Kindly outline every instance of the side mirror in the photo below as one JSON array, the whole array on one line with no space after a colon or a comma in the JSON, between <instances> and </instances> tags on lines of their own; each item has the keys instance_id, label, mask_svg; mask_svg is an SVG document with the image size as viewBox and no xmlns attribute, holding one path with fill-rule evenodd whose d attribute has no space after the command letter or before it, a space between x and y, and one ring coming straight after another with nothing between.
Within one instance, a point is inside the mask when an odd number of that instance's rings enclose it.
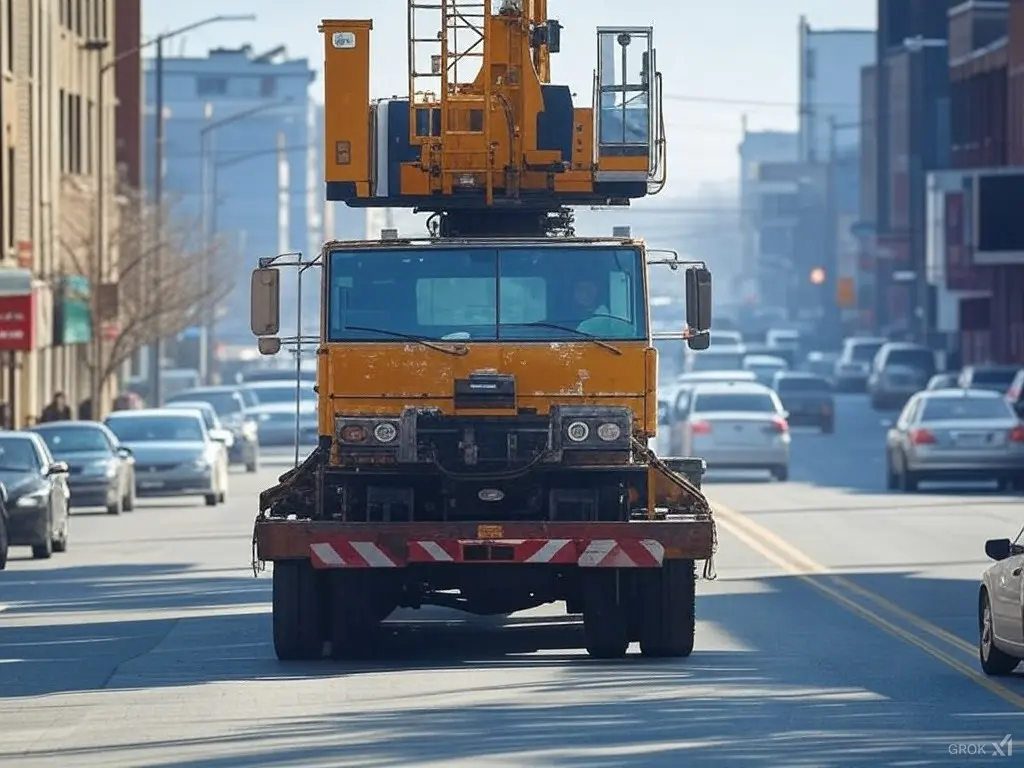
<instances>
[{"instance_id":1,"label":"side mirror","mask_svg":"<svg viewBox=\"0 0 1024 768\"><path fill-rule=\"evenodd\" d=\"M266 356L271 355L275 355L281 350L281 338L274 336L265 336L259 338L257 342L258 350L260 354Z\"/></svg>"},{"instance_id":2,"label":"side mirror","mask_svg":"<svg viewBox=\"0 0 1024 768\"><path fill-rule=\"evenodd\" d=\"M252 333L259 337L276 335L280 329L280 274L277 268L258 268L252 271L250 299L250 323Z\"/></svg>"},{"instance_id":3,"label":"side mirror","mask_svg":"<svg viewBox=\"0 0 1024 768\"><path fill-rule=\"evenodd\" d=\"M783 410L780 415L783 417L781 418L788 420L790 417L790 412Z\"/></svg>"},{"instance_id":4,"label":"side mirror","mask_svg":"<svg viewBox=\"0 0 1024 768\"><path fill-rule=\"evenodd\" d=\"M232 439L232 435L228 430L220 429L212 429L209 433L212 440L222 443L227 443Z\"/></svg>"},{"instance_id":5,"label":"side mirror","mask_svg":"<svg viewBox=\"0 0 1024 768\"><path fill-rule=\"evenodd\" d=\"M692 350L700 351L708 349L710 345L710 333L704 333L699 335L688 338L687 343L688 348Z\"/></svg>"},{"instance_id":6,"label":"side mirror","mask_svg":"<svg viewBox=\"0 0 1024 768\"><path fill-rule=\"evenodd\" d=\"M1011 552L1011 541L1007 538L1001 539L992 539L985 542L985 552L988 557L993 560L998 561L1004 560L1010 556Z\"/></svg>"},{"instance_id":7,"label":"side mirror","mask_svg":"<svg viewBox=\"0 0 1024 768\"><path fill-rule=\"evenodd\" d=\"M69 471L69 467L67 463L62 461L58 461L49 465L47 472L48 475L52 475L67 474Z\"/></svg>"},{"instance_id":8,"label":"side mirror","mask_svg":"<svg viewBox=\"0 0 1024 768\"><path fill-rule=\"evenodd\" d=\"M710 270L704 267L689 267L685 273L686 322L691 331L704 332L711 330L712 314L712 283Z\"/></svg>"},{"instance_id":9,"label":"side mirror","mask_svg":"<svg viewBox=\"0 0 1024 768\"><path fill-rule=\"evenodd\" d=\"M133 456L133 451L129 448L125 446L119 446L117 449L117 454L122 458L129 458Z\"/></svg>"}]
</instances>

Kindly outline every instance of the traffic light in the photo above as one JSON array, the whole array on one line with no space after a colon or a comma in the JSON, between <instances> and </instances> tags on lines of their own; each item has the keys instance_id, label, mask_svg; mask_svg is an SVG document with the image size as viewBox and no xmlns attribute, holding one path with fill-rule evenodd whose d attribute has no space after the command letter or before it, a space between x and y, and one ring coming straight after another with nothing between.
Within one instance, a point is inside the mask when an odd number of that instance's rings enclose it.
<instances>
[{"instance_id":1,"label":"traffic light","mask_svg":"<svg viewBox=\"0 0 1024 768\"><path fill-rule=\"evenodd\" d=\"M810 271L809 276L810 282L815 285L821 285L825 283L826 279L826 274L824 269L820 267L816 267Z\"/></svg>"}]
</instances>

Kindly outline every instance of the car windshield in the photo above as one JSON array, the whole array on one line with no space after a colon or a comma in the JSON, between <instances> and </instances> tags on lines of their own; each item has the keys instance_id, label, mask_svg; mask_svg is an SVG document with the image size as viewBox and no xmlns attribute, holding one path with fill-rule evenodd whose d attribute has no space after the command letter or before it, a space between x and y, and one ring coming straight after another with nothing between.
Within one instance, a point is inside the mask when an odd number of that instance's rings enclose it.
<instances>
[{"instance_id":1,"label":"car windshield","mask_svg":"<svg viewBox=\"0 0 1024 768\"><path fill-rule=\"evenodd\" d=\"M41 469L37 452L28 439L22 438L0 438L0 470L15 471L31 471Z\"/></svg>"},{"instance_id":2,"label":"car windshield","mask_svg":"<svg viewBox=\"0 0 1024 768\"><path fill-rule=\"evenodd\" d=\"M926 372L929 376L935 373L935 356L930 350L922 348L896 348L889 351L885 361L885 366L904 366L917 369Z\"/></svg>"},{"instance_id":3,"label":"car windshield","mask_svg":"<svg viewBox=\"0 0 1024 768\"><path fill-rule=\"evenodd\" d=\"M647 333L641 253L637 248L612 246L542 245L493 248L473 247L381 248L331 251L329 258L328 341L386 341L401 343L403 338L427 340L580 340L589 337L613 340L646 339Z\"/></svg>"},{"instance_id":4,"label":"car windshield","mask_svg":"<svg viewBox=\"0 0 1024 768\"><path fill-rule=\"evenodd\" d=\"M872 361L883 344L881 343L862 342L852 345L849 351L849 358L854 361L870 363Z\"/></svg>"},{"instance_id":5,"label":"car windshield","mask_svg":"<svg viewBox=\"0 0 1024 768\"><path fill-rule=\"evenodd\" d=\"M777 409L773 400L768 393L704 393L695 395L693 410L697 412L730 411L759 412L776 412Z\"/></svg>"},{"instance_id":6,"label":"car windshield","mask_svg":"<svg viewBox=\"0 0 1024 768\"><path fill-rule=\"evenodd\" d=\"M1005 392L1013 382L1018 370L1014 368L977 368L972 371L970 382L971 387L1001 392Z\"/></svg>"},{"instance_id":7,"label":"car windshield","mask_svg":"<svg viewBox=\"0 0 1024 768\"><path fill-rule=\"evenodd\" d=\"M931 397L925 401L920 421L974 420L997 419L1008 419L1015 418L1012 410L1002 398L988 397Z\"/></svg>"},{"instance_id":8,"label":"car windshield","mask_svg":"<svg viewBox=\"0 0 1024 768\"><path fill-rule=\"evenodd\" d=\"M829 392L831 388L828 382L821 378L811 377L799 377L781 376L776 381L776 390L779 394L788 393L822 393Z\"/></svg>"},{"instance_id":9,"label":"car windshield","mask_svg":"<svg viewBox=\"0 0 1024 768\"><path fill-rule=\"evenodd\" d=\"M731 371L743 369L743 353L721 353L699 352L691 356L688 367L692 372L710 371Z\"/></svg>"},{"instance_id":10,"label":"car windshield","mask_svg":"<svg viewBox=\"0 0 1024 768\"><path fill-rule=\"evenodd\" d=\"M253 387L248 390L254 394L259 404L286 403L294 403L296 399L296 388L294 384L283 383L279 385ZM299 397L304 401L315 401L316 395L308 385L304 384L298 388Z\"/></svg>"},{"instance_id":11,"label":"car windshield","mask_svg":"<svg viewBox=\"0 0 1024 768\"><path fill-rule=\"evenodd\" d=\"M182 441L197 442L204 440L203 429L199 420L191 416L182 415L134 416L110 418L106 423L122 442Z\"/></svg>"},{"instance_id":12,"label":"car windshield","mask_svg":"<svg viewBox=\"0 0 1024 768\"><path fill-rule=\"evenodd\" d=\"M167 401L168 404L175 403L208 403L213 407L218 416L229 416L239 414L244 410L243 403L234 391L218 391L220 392L183 393Z\"/></svg>"},{"instance_id":13,"label":"car windshield","mask_svg":"<svg viewBox=\"0 0 1024 768\"><path fill-rule=\"evenodd\" d=\"M61 456L82 453L100 452L111 453L112 448L106 435L98 429L85 427L57 428L38 429L37 432L44 440L54 456Z\"/></svg>"}]
</instances>

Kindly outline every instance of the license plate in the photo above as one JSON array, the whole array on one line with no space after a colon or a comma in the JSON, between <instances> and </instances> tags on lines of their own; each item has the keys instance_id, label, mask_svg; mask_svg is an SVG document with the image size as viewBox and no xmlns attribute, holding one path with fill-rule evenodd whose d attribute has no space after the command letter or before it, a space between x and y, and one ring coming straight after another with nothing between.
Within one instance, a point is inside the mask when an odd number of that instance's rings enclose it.
<instances>
[{"instance_id":1,"label":"license plate","mask_svg":"<svg viewBox=\"0 0 1024 768\"><path fill-rule=\"evenodd\" d=\"M969 433L967 434L959 434L955 436L955 442L958 447L979 447L988 444L987 434Z\"/></svg>"},{"instance_id":2,"label":"license plate","mask_svg":"<svg viewBox=\"0 0 1024 768\"><path fill-rule=\"evenodd\" d=\"M753 429L742 426L732 426L725 429L722 438L722 442L728 444L748 444L760 441L762 436Z\"/></svg>"},{"instance_id":3,"label":"license plate","mask_svg":"<svg viewBox=\"0 0 1024 768\"><path fill-rule=\"evenodd\" d=\"M138 486L142 489L156 489L163 488L165 484L163 481L140 481Z\"/></svg>"}]
</instances>

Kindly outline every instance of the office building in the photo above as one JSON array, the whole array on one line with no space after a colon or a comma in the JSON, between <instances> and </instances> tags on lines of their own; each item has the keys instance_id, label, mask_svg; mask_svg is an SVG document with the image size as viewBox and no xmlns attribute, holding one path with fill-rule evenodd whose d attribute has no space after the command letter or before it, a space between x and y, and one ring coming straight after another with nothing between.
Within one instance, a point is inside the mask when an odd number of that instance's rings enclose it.
<instances>
[{"instance_id":1,"label":"office building","mask_svg":"<svg viewBox=\"0 0 1024 768\"><path fill-rule=\"evenodd\" d=\"M112 376L101 382L90 373L90 360L98 361L97 371L105 369L110 353L110 338L117 333L117 301L102 302L105 313L96 312L95 294L116 278L118 252L109 234L116 230L118 178L116 163L115 103L124 121L140 104L130 91L115 90L115 66L106 66L103 76L104 99L99 96L100 69L113 60L116 51L139 47L139 38L117 39L118 35L132 34L131 20L139 17L139 0L52 2L44 0L3 0L0 16L0 92L3 124L0 139L0 176L3 204L0 214L0 397L3 426L23 426L35 420L56 389L66 393L72 409L100 386L100 403L108 403L115 386ZM105 189L102 207L96 197L99 188Z\"/></svg>"}]
</instances>

